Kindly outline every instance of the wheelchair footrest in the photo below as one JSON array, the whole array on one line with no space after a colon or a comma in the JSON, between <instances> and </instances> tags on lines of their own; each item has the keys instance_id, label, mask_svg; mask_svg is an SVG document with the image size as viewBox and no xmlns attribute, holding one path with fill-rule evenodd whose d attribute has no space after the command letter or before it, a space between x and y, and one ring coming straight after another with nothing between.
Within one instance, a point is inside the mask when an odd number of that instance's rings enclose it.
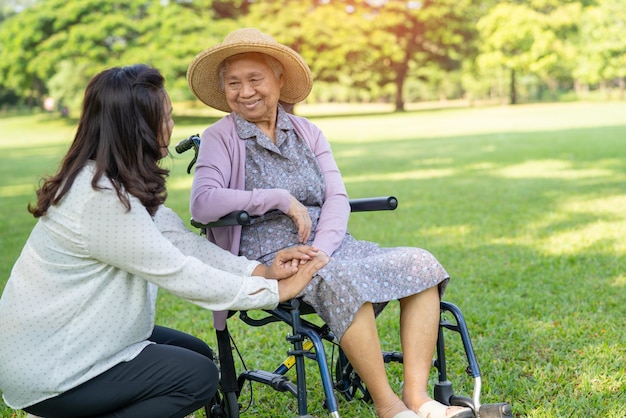
<instances>
[{"instance_id":1,"label":"wheelchair footrest","mask_svg":"<svg viewBox=\"0 0 626 418\"><path fill-rule=\"evenodd\" d=\"M403 363L403 354L399 352L383 352L383 359L385 363L397 362L402 363Z\"/></svg>"},{"instance_id":2,"label":"wheelchair footrest","mask_svg":"<svg viewBox=\"0 0 626 418\"><path fill-rule=\"evenodd\" d=\"M240 375L240 379L249 380L267 385L280 392L289 392L296 396L297 396L297 386L289 380L286 376L261 370L247 370Z\"/></svg>"}]
</instances>

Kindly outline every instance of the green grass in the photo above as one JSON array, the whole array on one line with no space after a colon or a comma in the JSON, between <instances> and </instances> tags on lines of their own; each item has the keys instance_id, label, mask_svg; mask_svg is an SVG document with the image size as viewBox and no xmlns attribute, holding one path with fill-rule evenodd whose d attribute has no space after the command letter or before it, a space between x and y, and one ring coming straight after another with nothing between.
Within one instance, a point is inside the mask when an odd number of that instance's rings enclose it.
<instances>
[{"instance_id":1,"label":"green grass","mask_svg":"<svg viewBox=\"0 0 626 418\"><path fill-rule=\"evenodd\" d=\"M626 333L622 330L626 311L626 170L626 103L569 104L415 111L400 114L379 113L332 116L315 115L314 120L329 136L351 198L395 194L401 203L395 212L354 214L349 227L355 236L389 245L410 245L430 249L445 266L453 279L444 298L458 305L465 315L483 377L482 403L508 401L517 417L626 417ZM0 203L3 215L0 222L1 289L35 220L24 211L40 175L54 170L73 133L73 124L38 116L0 118ZM255 330L232 318L229 325L249 367L272 368L286 355L286 327L278 324ZM210 314L163 292L158 300L158 323L196 334L215 346ZM246 388L242 400L253 399L246 417L296 416L296 402L291 396L254 385L252 394ZM187 200L192 178L184 172L189 158L176 156L170 162L169 205L188 220ZM459 393L471 396L472 382L464 373L465 363L457 340L447 337L450 379ZM386 350L399 349L397 334L397 304L392 304L379 318L380 335ZM201 130L214 118L178 117L173 142ZM321 390L315 368L308 370L310 414L327 416L321 405ZM340 400L341 417L373 417L371 405ZM402 378L400 367L390 367L390 379L398 389ZM0 404L0 417L24 416Z\"/></svg>"}]
</instances>

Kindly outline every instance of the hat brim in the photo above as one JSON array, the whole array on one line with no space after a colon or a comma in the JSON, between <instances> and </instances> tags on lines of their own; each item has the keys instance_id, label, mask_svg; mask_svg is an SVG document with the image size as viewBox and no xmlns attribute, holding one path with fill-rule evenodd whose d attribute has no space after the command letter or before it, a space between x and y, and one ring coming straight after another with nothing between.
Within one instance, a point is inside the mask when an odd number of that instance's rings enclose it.
<instances>
[{"instance_id":1,"label":"hat brim","mask_svg":"<svg viewBox=\"0 0 626 418\"><path fill-rule=\"evenodd\" d=\"M207 49L198 54L190 64L187 71L187 79L190 90L201 101L211 107L226 112L231 112L224 93L221 89L218 71L219 66L225 59L238 54L252 52L262 53L274 57L284 66L284 84L281 90L280 100L286 103L294 104L303 101L308 95L312 88L312 75L310 69L302 57L292 49L279 43L271 44L258 42L258 43L248 41L240 43L222 44Z\"/></svg>"}]
</instances>

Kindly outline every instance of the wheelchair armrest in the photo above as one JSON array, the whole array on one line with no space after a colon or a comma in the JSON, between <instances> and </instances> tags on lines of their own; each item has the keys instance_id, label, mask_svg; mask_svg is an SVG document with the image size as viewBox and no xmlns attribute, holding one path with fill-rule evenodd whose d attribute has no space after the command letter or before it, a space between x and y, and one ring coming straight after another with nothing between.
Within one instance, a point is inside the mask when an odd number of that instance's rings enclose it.
<instances>
[{"instance_id":1,"label":"wheelchair armrest","mask_svg":"<svg viewBox=\"0 0 626 418\"><path fill-rule=\"evenodd\" d=\"M389 196L385 197L364 198L354 199L350 199L351 212L375 211L386 210L394 210L397 208L398 204L397 198L393 196Z\"/></svg>"},{"instance_id":2,"label":"wheelchair armrest","mask_svg":"<svg viewBox=\"0 0 626 418\"><path fill-rule=\"evenodd\" d=\"M245 211L241 210L232 212L215 221L204 224L196 221L192 217L191 223L194 227L201 228L208 228L226 226L245 225L249 224L252 217Z\"/></svg>"},{"instance_id":3,"label":"wheelchair armrest","mask_svg":"<svg viewBox=\"0 0 626 418\"><path fill-rule=\"evenodd\" d=\"M383 197L349 199L351 212L377 211L384 210L394 210L397 208L398 204L397 198L393 196L387 196ZM248 225L254 217L250 216L247 212L242 210L243 211L234 211L215 221L203 224L191 219L191 223L194 227L202 229L225 226Z\"/></svg>"}]
</instances>

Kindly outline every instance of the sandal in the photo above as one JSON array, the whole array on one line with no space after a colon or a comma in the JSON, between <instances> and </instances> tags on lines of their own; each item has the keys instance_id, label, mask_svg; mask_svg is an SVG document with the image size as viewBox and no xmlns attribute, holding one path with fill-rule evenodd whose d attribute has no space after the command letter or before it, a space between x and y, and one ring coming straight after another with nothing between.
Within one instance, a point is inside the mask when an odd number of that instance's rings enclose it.
<instances>
[{"instance_id":1,"label":"sandal","mask_svg":"<svg viewBox=\"0 0 626 418\"><path fill-rule=\"evenodd\" d=\"M420 416L413 411L409 410L398 413L392 417L395 418L419 418Z\"/></svg>"},{"instance_id":2,"label":"sandal","mask_svg":"<svg viewBox=\"0 0 626 418\"><path fill-rule=\"evenodd\" d=\"M460 408L457 412L447 416L447 410L452 406L447 406L440 403L434 400L432 400L425 403L421 406L417 412L418 418L475 418L473 411L467 407L457 407Z\"/></svg>"}]
</instances>

